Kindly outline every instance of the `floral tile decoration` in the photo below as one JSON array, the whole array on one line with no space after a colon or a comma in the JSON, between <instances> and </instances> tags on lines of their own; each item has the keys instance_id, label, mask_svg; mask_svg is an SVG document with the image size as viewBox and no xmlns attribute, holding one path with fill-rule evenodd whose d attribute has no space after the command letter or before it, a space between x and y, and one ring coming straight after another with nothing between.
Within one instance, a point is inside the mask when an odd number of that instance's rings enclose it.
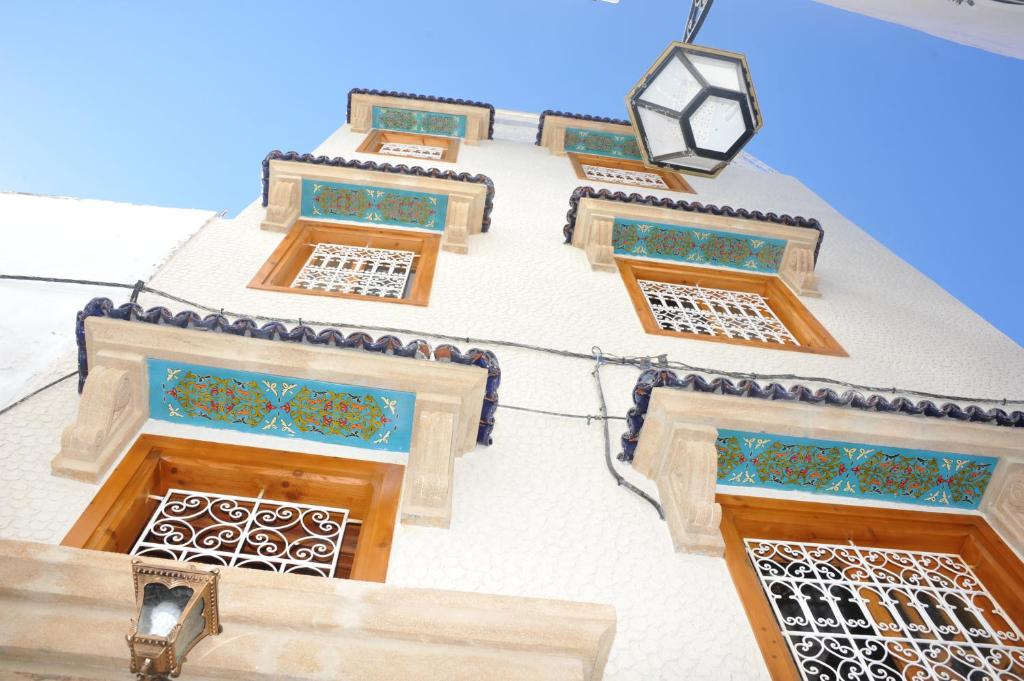
<instances>
[{"instance_id":1,"label":"floral tile decoration","mask_svg":"<svg viewBox=\"0 0 1024 681\"><path fill-rule=\"evenodd\" d=\"M466 136L467 121L465 115L461 115L378 106L373 106L372 111L372 127L378 129L462 138Z\"/></svg>"},{"instance_id":2,"label":"floral tile decoration","mask_svg":"<svg viewBox=\"0 0 1024 681\"><path fill-rule=\"evenodd\" d=\"M734 269L767 273L777 273L781 265L787 242L783 240L764 238L700 228L679 226L624 219L615 219L613 227L613 250L618 254L677 261L691 264L720 266Z\"/></svg>"},{"instance_id":3,"label":"floral tile decoration","mask_svg":"<svg viewBox=\"0 0 1024 681\"><path fill-rule=\"evenodd\" d=\"M640 160L642 156L638 145L635 136L575 128L565 128L564 151L617 158Z\"/></svg>"},{"instance_id":4,"label":"floral tile decoration","mask_svg":"<svg viewBox=\"0 0 1024 681\"><path fill-rule=\"evenodd\" d=\"M719 429L717 442L718 458L718 483L722 485L803 491L858 498L967 509L977 509L997 463L997 458L832 441Z\"/></svg>"},{"instance_id":5,"label":"floral tile decoration","mask_svg":"<svg viewBox=\"0 0 1024 681\"><path fill-rule=\"evenodd\" d=\"M443 231L446 219L448 195L303 179L302 188L301 215L306 218L366 223L383 226L407 227Z\"/></svg>"},{"instance_id":6,"label":"floral tile decoration","mask_svg":"<svg viewBox=\"0 0 1024 681\"><path fill-rule=\"evenodd\" d=\"M150 393L150 418L177 423L293 438L299 438L339 445L407 453L410 447L415 401L414 393L386 390L258 373L230 370L148 358L147 365Z\"/></svg>"}]
</instances>

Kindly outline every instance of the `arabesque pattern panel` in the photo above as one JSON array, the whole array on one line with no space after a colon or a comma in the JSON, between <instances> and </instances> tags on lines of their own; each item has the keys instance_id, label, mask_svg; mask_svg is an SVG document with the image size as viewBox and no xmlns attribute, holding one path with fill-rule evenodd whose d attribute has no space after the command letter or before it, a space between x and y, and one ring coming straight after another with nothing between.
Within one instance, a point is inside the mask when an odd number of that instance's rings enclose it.
<instances>
[{"instance_id":1,"label":"arabesque pattern panel","mask_svg":"<svg viewBox=\"0 0 1024 681\"><path fill-rule=\"evenodd\" d=\"M152 418L183 424L313 440L333 444L399 452L409 452L416 396L411 393L210 367L150 358L147 362L150 391L150 414Z\"/></svg>"},{"instance_id":2,"label":"arabesque pattern panel","mask_svg":"<svg viewBox=\"0 0 1024 681\"><path fill-rule=\"evenodd\" d=\"M466 116L462 115L379 106L372 106L372 127L378 129L462 138L466 136L467 121Z\"/></svg>"},{"instance_id":3,"label":"arabesque pattern panel","mask_svg":"<svg viewBox=\"0 0 1024 681\"><path fill-rule=\"evenodd\" d=\"M621 134L571 127L565 129L564 151L625 159L641 160L642 156L634 135Z\"/></svg>"},{"instance_id":4,"label":"arabesque pattern panel","mask_svg":"<svg viewBox=\"0 0 1024 681\"><path fill-rule=\"evenodd\" d=\"M806 491L832 495L955 508L977 509L999 460L990 457L833 441L720 429L717 441L718 457L718 483L724 485Z\"/></svg>"},{"instance_id":5,"label":"arabesque pattern panel","mask_svg":"<svg viewBox=\"0 0 1024 681\"><path fill-rule=\"evenodd\" d=\"M331 182L316 180L302 179L301 216L318 220L330 220L443 231L446 219L448 199L446 195Z\"/></svg>"},{"instance_id":6,"label":"arabesque pattern panel","mask_svg":"<svg viewBox=\"0 0 1024 681\"><path fill-rule=\"evenodd\" d=\"M767 273L777 273L781 265L787 244L786 240L758 237L721 231L616 218L613 227L613 250L617 254L669 260L699 265L710 265L740 270Z\"/></svg>"}]
</instances>

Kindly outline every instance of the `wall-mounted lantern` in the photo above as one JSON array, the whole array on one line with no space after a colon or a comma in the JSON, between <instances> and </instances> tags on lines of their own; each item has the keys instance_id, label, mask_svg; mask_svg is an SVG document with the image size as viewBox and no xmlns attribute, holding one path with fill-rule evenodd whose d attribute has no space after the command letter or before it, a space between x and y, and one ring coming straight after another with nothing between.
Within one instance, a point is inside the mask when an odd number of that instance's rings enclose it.
<instances>
[{"instance_id":1,"label":"wall-mounted lantern","mask_svg":"<svg viewBox=\"0 0 1024 681\"><path fill-rule=\"evenodd\" d=\"M627 109L646 163L705 176L714 177L731 161L762 126L762 120L745 55L674 41L662 54L626 97Z\"/></svg>"},{"instance_id":2,"label":"wall-mounted lantern","mask_svg":"<svg viewBox=\"0 0 1024 681\"><path fill-rule=\"evenodd\" d=\"M135 673L140 681L156 681L178 676L186 656L190 649L206 636L219 634L221 630L217 600L218 570L178 569L146 564L135 558L132 563L137 615L137 619L132 619L127 639L131 655L131 671Z\"/></svg>"}]
</instances>

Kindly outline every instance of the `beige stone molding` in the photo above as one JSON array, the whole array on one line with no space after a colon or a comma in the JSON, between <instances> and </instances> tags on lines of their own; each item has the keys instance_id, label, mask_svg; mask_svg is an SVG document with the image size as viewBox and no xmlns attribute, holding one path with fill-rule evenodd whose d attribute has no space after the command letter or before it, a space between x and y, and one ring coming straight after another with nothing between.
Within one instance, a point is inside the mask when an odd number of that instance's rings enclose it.
<instances>
[{"instance_id":1,"label":"beige stone molding","mask_svg":"<svg viewBox=\"0 0 1024 681\"><path fill-rule=\"evenodd\" d=\"M448 195L447 216L442 235L442 249L462 254L468 253L468 237L482 232L487 193L486 184L378 171L272 159L269 163L269 192L265 218L261 223L261 229L282 232L288 232L300 216L301 200L301 187L303 179L339 182L359 185ZM389 225L374 223L372 226L387 229ZM304 217L305 220L319 220L313 217ZM324 222L345 222L325 219ZM436 230L421 230L437 234ZM401 227L404 231L413 228Z\"/></svg>"},{"instance_id":2,"label":"beige stone molding","mask_svg":"<svg viewBox=\"0 0 1024 681\"><path fill-rule=\"evenodd\" d=\"M544 118L544 126L541 139L541 146L548 148L551 153L560 156L567 155L564 148L565 140L565 133L567 128L574 128L632 136L635 134L632 126L598 121L594 121L548 114Z\"/></svg>"},{"instance_id":3,"label":"beige stone molding","mask_svg":"<svg viewBox=\"0 0 1024 681\"><path fill-rule=\"evenodd\" d=\"M721 555L720 509L713 499L717 480L717 452L714 442L719 428L923 450L998 457L999 461L980 508L1010 543L1024 552L1024 439L1013 428L924 417L914 417L800 403L741 398L662 387L654 389L635 452L633 467L657 483L670 533L679 552ZM923 507L919 509L941 511L939 507Z\"/></svg>"},{"instance_id":4,"label":"beige stone molding","mask_svg":"<svg viewBox=\"0 0 1024 681\"><path fill-rule=\"evenodd\" d=\"M226 369L269 373L291 377L416 393L413 435L404 478L402 522L412 524L447 527L450 522L454 457L474 449L488 371L480 367L411 359L363 351L278 342L136 322L90 317L85 322L89 369L76 420L64 431L61 450L51 463L54 474L97 483L136 436L149 416L149 391L146 358L184 362Z\"/></svg>"},{"instance_id":5,"label":"beige stone molding","mask_svg":"<svg viewBox=\"0 0 1024 681\"><path fill-rule=\"evenodd\" d=\"M1019 461L1011 463L1004 462L1002 475L991 483L982 506L982 509L990 523L1019 554L1024 558L1024 462Z\"/></svg>"},{"instance_id":6,"label":"beige stone molding","mask_svg":"<svg viewBox=\"0 0 1024 681\"><path fill-rule=\"evenodd\" d=\"M814 271L814 254L819 234L817 230L732 217L698 213L689 213L669 208L584 197L579 201L572 241L573 245L584 250L593 271L617 272L613 247L613 223L616 218L646 221L669 225L725 231L759 237L785 240L787 244L778 275L798 295L819 296ZM661 259L650 259L664 264L674 262ZM688 265L701 265L701 263L679 262Z\"/></svg>"},{"instance_id":7,"label":"beige stone molding","mask_svg":"<svg viewBox=\"0 0 1024 681\"><path fill-rule=\"evenodd\" d=\"M351 94L350 126L353 132L368 132L372 126L372 110L374 106L400 108L404 109L466 116L466 143L472 145L488 139L490 124L490 110L484 107L372 94Z\"/></svg>"},{"instance_id":8,"label":"beige stone molding","mask_svg":"<svg viewBox=\"0 0 1024 681\"><path fill-rule=\"evenodd\" d=\"M365 582L265 572L242 568L221 568L218 599L222 634L201 641L187 656L181 677L196 681L226 680L423 681L600 681L615 633L617 616L611 605L421 589L399 588ZM129 679L126 634L129 618L135 616L130 556L51 545L1 540L0 553L0 678ZM146 561L180 567L170 560Z\"/></svg>"}]
</instances>

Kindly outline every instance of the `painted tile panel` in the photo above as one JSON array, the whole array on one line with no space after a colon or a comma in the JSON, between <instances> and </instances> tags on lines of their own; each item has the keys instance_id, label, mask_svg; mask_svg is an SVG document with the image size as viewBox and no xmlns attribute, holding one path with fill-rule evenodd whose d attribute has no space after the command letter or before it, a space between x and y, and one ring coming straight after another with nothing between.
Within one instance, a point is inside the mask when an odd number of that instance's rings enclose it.
<instances>
[{"instance_id":1,"label":"painted tile panel","mask_svg":"<svg viewBox=\"0 0 1024 681\"><path fill-rule=\"evenodd\" d=\"M301 216L315 219L366 223L383 226L407 227L443 231L446 219L448 199L447 195L314 180L303 178L302 187Z\"/></svg>"},{"instance_id":2,"label":"painted tile panel","mask_svg":"<svg viewBox=\"0 0 1024 681\"><path fill-rule=\"evenodd\" d=\"M464 138L466 136L467 120L466 115L461 115L404 109L391 107L376 106L372 107L372 127L378 129L417 133L433 135Z\"/></svg>"},{"instance_id":3,"label":"painted tile panel","mask_svg":"<svg viewBox=\"0 0 1024 681\"><path fill-rule=\"evenodd\" d=\"M575 128L566 128L565 132L564 151L619 158L637 160L643 159L635 136Z\"/></svg>"},{"instance_id":4,"label":"painted tile panel","mask_svg":"<svg viewBox=\"0 0 1024 681\"><path fill-rule=\"evenodd\" d=\"M994 471L998 459L990 457L794 437L720 429L718 433L718 481L719 485L805 491L824 494L952 508L977 509Z\"/></svg>"},{"instance_id":5,"label":"painted tile panel","mask_svg":"<svg viewBox=\"0 0 1024 681\"><path fill-rule=\"evenodd\" d=\"M396 452L409 452L414 415L415 394L251 372L237 371L149 358L147 362L149 385L150 414L152 418L175 423L310 440L333 444Z\"/></svg>"},{"instance_id":6,"label":"painted tile panel","mask_svg":"<svg viewBox=\"0 0 1024 681\"><path fill-rule=\"evenodd\" d=\"M781 265L787 241L692 227L669 225L624 219L616 219L613 226L613 249L616 254L640 256L696 264L712 265L741 270L768 273L777 273Z\"/></svg>"}]
</instances>

